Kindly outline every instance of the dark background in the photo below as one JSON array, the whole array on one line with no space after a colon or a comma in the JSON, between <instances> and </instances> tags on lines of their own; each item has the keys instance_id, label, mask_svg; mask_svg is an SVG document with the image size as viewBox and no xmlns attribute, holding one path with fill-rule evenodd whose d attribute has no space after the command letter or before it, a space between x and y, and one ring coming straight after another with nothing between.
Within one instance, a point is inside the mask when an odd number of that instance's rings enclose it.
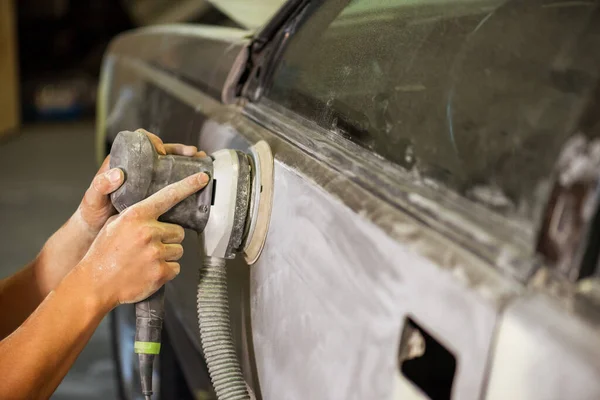
<instances>
[{"instance_id":1,"label":"dark background","mask_svg":"<svg viewBox=\"0 0 600 400\"><path fill-rule=\"evenodd\" d=\"M105 49L113 37L124 31L142 26L169 23L196 23L233 26L233 22L206 1L198 0L97 0L77 1L73 0L23 0L15 2L17 18L17 29L22 120L26 122L36 120L70 120L90 117L94 113L96 89L101 62Z\"/></svg>"}]
</instances>

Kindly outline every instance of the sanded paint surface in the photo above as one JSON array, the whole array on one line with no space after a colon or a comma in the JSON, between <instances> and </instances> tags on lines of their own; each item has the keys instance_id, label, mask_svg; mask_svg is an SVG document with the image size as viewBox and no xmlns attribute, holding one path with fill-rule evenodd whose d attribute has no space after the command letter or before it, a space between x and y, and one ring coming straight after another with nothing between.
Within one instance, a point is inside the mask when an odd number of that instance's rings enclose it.
<instances>
[{"instance_id":1,"label":"sanded paint surface","mask_svg":"<svg viewBox=\"0 0 600 400\"><path fill-rule=\"evenodd\" d=\"M209 151L221 147L241 147L260 139L266 139L273 149L275 158L275 175L273 213L265 248L257 263L250 268L251 341L263 399L277 398L283 390L289 398L388 398L395 392L394 383L398 374L396 357L402 325L406 316L414 318L456 355L458 366L452 393L459 398L475 398L481 395L485 384L485 373L500 309L506 300L519 291L518 286L481 261L452 244L400 211L373 197L366 191L267 131L231 111L215 114L204 126L200 138L200 147Z\"/></svg>"},{"instance_id":2,"label":"sanded paint surface","mask_svg":"<svg viewBox=\"0 0 600 400\"><path fill-rule=\"evenodd\" d=\"M439 337L447 347L456 354L459 366L453 393L460 398L478 398L496 318L494 305L481 300L477 294L469 291L449 271L441 272L439 267L389 238L381 231L342 205L331 201L324 192L309 184L291 170L278 166L275 173L275 197L270 231L263 254L251 271L252 324L257 363L263 399L276 399L281 392L289 399L343 399L390 398L397 370L397 351L403 320L409 313Z\"/></svg>"}]
</instances>

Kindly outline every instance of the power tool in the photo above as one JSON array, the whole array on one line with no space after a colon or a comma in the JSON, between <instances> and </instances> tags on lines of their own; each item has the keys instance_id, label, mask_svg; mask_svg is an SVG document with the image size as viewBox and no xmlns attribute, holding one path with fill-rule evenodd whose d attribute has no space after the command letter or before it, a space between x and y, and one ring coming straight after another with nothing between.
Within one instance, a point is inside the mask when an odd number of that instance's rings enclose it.
<instances>
[{"instance_id":1,"label":"power tool","mask_svg":"<svg viewBox=\"0 0 600 400\"><path fill-rule=\"evenodd\" d=\"M258 258L265 242L271 210L273 186L273 157L268 143L261 141L249 148L247 153L238 150L224 149L202 158L158 154L150 140L143 132L122 131L118 134L111 148L110 167L122 169L126 178L124 184L111 195L112 203L119 212L149 196L168 185L198 172L205 172L211 178L206 187L178 204L160 217L160 221L175 223L204 235L204 261L201 268L198 286L198 320L204 355L218 400L250 398L237 358L230 330L225 260L233 258L239 252L243 253L248 264L254 263ZM134 348L139 357L142 394L149 400L152 395L152 373L155 356L160 352L161 333L164 316L164 287L148 298L136 304L136 331Z\"/></svg>"}]
</instances>

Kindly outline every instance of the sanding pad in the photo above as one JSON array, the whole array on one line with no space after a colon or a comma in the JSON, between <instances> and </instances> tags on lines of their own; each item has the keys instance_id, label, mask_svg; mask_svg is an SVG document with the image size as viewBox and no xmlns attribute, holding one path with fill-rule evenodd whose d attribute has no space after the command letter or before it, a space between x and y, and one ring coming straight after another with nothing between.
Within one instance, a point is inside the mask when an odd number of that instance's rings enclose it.
<instances>
[{"instance_id":1,"label":"sanding pad","mask_svg":"<svg viewBox=\"0 0 600 400\"><path fill-rule=\"evenodd\" d=\"M273 192L274 170L274 160L270 147L267 142L261 140L254 145L249 149L253 162L253 184L250 214L250 225L244 247L244 257L247 263L251 265L256 262L260 255L264 246L266 239L271 215Z\"/></svg>"}]
</instances>

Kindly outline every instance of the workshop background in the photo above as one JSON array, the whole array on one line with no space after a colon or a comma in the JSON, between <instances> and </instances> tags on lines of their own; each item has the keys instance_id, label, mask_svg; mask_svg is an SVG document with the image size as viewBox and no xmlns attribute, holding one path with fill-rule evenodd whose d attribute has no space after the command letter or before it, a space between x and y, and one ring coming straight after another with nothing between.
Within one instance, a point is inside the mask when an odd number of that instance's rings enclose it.
<instances>
[{"instance_id":1,"label":"workshop background","mask_svg":"<svg viewBox=\"0 0 600 400\"><path fill-rule=\"evenodd\" d=\"M0 183L0 218L2 229L0 236L0 279L14 273L33 259L48 237L60 227L76 209L97 168L94 156L94 117L96 92L102 56L110 40L120 32L142 26L173 23L184 23L255 27L282 4L284 0L217 0L211 1L195 0L0 0ZM116 399L117 393L112 354L108 317L102 323L52 398L58 400ZM233 9L243 13L243 21L229 19Z\"/></svg>"}]
</instances>

